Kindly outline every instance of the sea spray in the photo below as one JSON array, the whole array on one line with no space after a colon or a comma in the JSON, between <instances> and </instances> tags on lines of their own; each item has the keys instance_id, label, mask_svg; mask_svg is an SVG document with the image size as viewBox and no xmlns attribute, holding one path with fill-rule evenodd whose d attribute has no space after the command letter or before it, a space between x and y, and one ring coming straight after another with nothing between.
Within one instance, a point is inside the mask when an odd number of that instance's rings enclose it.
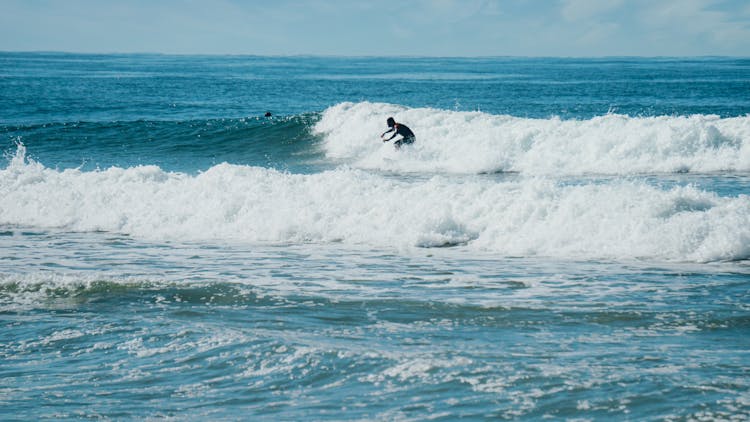
<instances>
[{"instance_id":1,"label":"sea spray","mask_svg":"<svg viewBox=\"0 0 750 422\"><path fill-rule=\"evenodd\" d=\"M713 115L634 117L616 114L609 114L588 119L526 118L477 112L465 112L425 108L409 108L389 104L362 102L338 104L325 110L313 130L325 137L324 147L328 156L361 168L413 172L482 173L501 172L518 172L526 174L567 175L599 174L618 175L653 173L741 171L750 171L750 116L723 118ZM390 115L407 124L417 133L417 143L395 155L392 146L380 144L377 135L384 130L385 121Z\"/></svg>"},{"instance_id":2,"label":"sea spray","mask_svg":"<svg viewBox=\"0 0 750 422\"><path fill-rule=\"evenodd\" d=\"M691 261L735 260L749 257L750 231L750 200L749 196L724 197L689 186L662 189L640 181L615 181L605 184L566 184L542 176L499 181L494 178L467 177L458 184L454 177L438 175L418 181L394 178L353 169L341 168L310 175L294 174L256 167L219 164L198 175L162 171L154 165L91 171L49 169L23 157L22 147L8 168L0 170L0 224L53 228L77 231L107 231L151 239L216 240L251 242L342 242L392 248L458 246L493 252L502 255L536 255L581 258L636 258Z\"/></svg>"}]
</instances>

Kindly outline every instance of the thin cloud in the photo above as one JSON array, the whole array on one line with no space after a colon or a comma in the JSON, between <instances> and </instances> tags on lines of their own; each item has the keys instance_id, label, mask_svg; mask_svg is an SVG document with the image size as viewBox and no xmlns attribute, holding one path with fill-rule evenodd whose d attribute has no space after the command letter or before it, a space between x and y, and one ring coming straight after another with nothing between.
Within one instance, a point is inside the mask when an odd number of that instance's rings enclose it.
<instances>
[{"instance_id":1,"label":"thin cloud","mask_svg":"<svg viewBox=\"0 0 750 422\"><path fill-rule=\"evenodd\" d=\"M656 55L727 55L750 56L750 4L745 0L560 0L540 2L523 0L415 0L406 2L390 0L380 2L328 0L280 0L265 3L228 0L195 0L107 2L94 0L46 1L3 0L3 12L0 16L0 50L47 50L93 52L143 52L233 54L271 54L476 56L489 55L549 56Z\"/></svg>"},{"instance_id":2,"label":"thin cloud","mask_svg":"<svg viewBox=\"0 0 750 422\"><path fill-rule=\"evenodd\" d=\"M598 16L602 14L609 13L619 8L623 2L622 0L562 0L561 14L564 19L571 22L575 22L590 19Z\"/></svg>"}]
</instances>

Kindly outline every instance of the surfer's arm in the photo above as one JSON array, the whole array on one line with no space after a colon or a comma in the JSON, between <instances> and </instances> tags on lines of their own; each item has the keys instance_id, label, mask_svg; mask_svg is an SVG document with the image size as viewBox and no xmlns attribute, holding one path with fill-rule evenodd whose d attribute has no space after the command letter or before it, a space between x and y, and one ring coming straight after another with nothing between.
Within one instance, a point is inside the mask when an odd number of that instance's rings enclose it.
<instances>
[{"instance_id":1,"label":"surfer's arm","mask_svg":"<svg viewBox=\"0 0 750 422\"><path fill-rule=\"evenodd\" d=\"M383 142L386 142L394 138L398 133L395 126L393 127L382 134L381 137L382 138L387 134L391 132L395 132L387 139L384 139Z\"/></svg>"}]
</instances>

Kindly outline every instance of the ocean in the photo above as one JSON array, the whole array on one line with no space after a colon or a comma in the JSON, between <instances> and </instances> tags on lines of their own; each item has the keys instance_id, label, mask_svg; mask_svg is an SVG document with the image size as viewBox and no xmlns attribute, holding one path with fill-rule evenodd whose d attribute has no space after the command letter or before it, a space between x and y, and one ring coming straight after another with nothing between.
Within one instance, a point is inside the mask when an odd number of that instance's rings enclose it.
<instances>
[{"instance_id":1,"label":"ocean","mask_svg":"<svg viewBox=\"0 0 750 422\"><path fill-rule=\"evenodd\" d=\"M420 420L491 419L538 420L742 420L750 418L750 58L532 58L294 57L64 54L0 52L0 303L0 420ZM416 143L398 149L380 140L390 116L416 132Z\"/></svg>"}]
</instances>

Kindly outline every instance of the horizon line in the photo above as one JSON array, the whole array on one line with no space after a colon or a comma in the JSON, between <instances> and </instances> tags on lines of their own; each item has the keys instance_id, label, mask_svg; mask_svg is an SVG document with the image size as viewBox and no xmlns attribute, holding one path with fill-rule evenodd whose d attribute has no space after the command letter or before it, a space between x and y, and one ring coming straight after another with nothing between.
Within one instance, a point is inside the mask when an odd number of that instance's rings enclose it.
<instances>
[{"instance_id":1,"label":"horizon line","mask_svg":"<svg viewBox=\"0 0 750 422\"><path fill-rule=\"evenodd\" d=\"M261 57L284 58L394 58L433 59L479 59L502 58L527 59L543 59L547 58L562 59L627 59L634 58L657 59L717 58L750 59L750 56L743 56L712 54L700 55L577 55L562 55L558 56L546 55L480 55L470 56L448 55L370 55L366 54L358 55L317 54L313 53L275 54L233 53L197 53L151 52L85 52L54 50L0 50L0 54L46 54L94 56L135 56L139 55L196 57L200 56L207 57Z\"/></svg>"}]
</instances>

